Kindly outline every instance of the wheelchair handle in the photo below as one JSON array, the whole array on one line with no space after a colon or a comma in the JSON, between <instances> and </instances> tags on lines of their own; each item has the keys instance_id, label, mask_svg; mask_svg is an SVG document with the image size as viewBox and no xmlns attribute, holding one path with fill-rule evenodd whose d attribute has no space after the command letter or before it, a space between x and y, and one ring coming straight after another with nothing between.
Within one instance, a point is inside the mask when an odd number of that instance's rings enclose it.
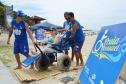
<instances>
[{"instance_id":1,"label":"wheelchair handle","mask_svg":"<svg viewBox=\"0 0 126 84\"><path fill-rule=\"evenodd\" d=\"M37 44L34 44L36 52L38 48L38 50L39 50L42 55L43 53L43 52Z\"/></svg>"}]
</instances>

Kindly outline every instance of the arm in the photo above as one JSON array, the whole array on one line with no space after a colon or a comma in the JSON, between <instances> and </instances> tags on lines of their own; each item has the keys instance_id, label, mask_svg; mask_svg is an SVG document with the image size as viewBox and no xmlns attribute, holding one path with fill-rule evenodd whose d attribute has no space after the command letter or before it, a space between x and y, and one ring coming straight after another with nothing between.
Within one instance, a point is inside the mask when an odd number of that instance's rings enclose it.
<instances>
[{"instance_id":1,"label":"arm","mask_svg":"<svg viewBox=\"0 0 126 84\"><path fill-rule=\"evenodd\" d=\"M65 29L65 21L63 24L63 28Z\"/></svg>"},{"instance_id":2,"label":"arm","mask_svg":"<svg viewBox=\"0 0 126 84\"><path fill-rule=\"evenodd\" d=\"M63 28L65 31L69 31L69 28L65 26L65 22L64 21Z\"/></svg>"},{"instance_id":3,"label":"arm","mask_svg":"<svg viewBox=\"0 0 126 84\"><path fill-rule=\"evenodd\" d=\"M79 28L80 27L76 24L75 24L70 32L71 32L71 37L74 37L75 33Z\"/></svg>"},{"instance_id":4,"label":"arm","mask_svg":"<svg viewBox=\"0 0 126 84\"><path fill-rule=\"evenodd\" d=\"M9 29L9 34L7 42L7 44L10 44L10 39L12 35L13 31L13 27L11 26Z\"/></svg>"},{"instance_id":5,"label":"arm","mask_svg":"<svg viewBox=\"0 0 126 84\"><path fill-rule=\"evenodd\" d=\"M74 32L75 31L79 29L79 27L76 23L73 27Z\"/></svg>"},{"instance_id":6,"label":"arm","mask_svg":"<svg viewBox=\"0 0 126 84\"><path fill-rule=\"evenodd\" d=\"M56 35L53 43L51 44L57 44L61 39L60 35L58 35L60 34Z\"/></svg>"},{"instance_id":7,"label":"arm","mask_svg":"<svg viewBox=\"0 0 126 84\"><path fill-rule=\"evenodd\" d=\"M30 38L35 45L35 41L32 34L31 30L29 28L28 24L26 23L25 27L27 32L28 32Z\"/></svg>"}]
</instances>

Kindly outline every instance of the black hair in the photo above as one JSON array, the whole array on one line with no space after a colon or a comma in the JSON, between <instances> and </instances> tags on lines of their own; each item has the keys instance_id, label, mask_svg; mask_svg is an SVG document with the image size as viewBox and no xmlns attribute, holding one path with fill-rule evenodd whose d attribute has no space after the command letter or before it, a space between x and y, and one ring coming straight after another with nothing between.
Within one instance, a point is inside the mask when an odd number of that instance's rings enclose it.
<instances>
[{"instance_id":1,"label":"black hair","mask_svg":"<svg viewBox=\"0 0 126 84\"><path fill-rule=\"evenodd\" d=\"M68 15L70 17L74 17L74 13L73 12L69 12Z\"/></svg>"},{"instance_id":2,"label":"black hair","mask_svg":"<svg viewBox=\"0 0 126 84\"><path fill-rule=\"evenodd\" d=\"M67 16L69 13L70 12L64 12L64 16Z\"/></svg>"}]
</instances>

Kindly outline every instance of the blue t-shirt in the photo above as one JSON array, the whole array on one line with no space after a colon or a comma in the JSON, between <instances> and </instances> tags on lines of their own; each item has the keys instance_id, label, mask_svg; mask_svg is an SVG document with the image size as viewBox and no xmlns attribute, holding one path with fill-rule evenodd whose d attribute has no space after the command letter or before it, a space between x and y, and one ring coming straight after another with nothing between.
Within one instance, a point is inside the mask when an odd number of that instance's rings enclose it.
<instances>
[{"instance_id":1,"label":"blue t-shirt","mask_svg":"<svg viewBox=\"0 0 126 84\"><path fill-rule=\"evenodd\" d=\"M27 35L25 27L25 21L21 21L20 23L17 23L15 19L14 19L11 24L13 28L14 31L15 41L23 41L23 40L27 41Z\"/></svg>"},{"instance_id":2,"label":"blue t-shirt","mask_svg":"<svg viewBox=\"0 0 126 84\"><path fill-rule=\"evenodd\" d=\"M70 29L70 22L66 21L65 21L63 25L63 28L66 28Z\"/></svg>"},{"instance_id":3,"label":"blue t-shirt","mask_svg":"<svg viewBox=\"0 0 126 84\"><path fill-rule=\"evenodd\" d=\"M71 29L71 23L67 21L65 21L63 25L63 28L66 28ZM69 40L70 34L70 32L66 32L66 36L67 40Z\"/></svg>"},{"instance_id":4,"label":"blue t-shirt","mask_svg":"<svg viewBox=\"0 0 126 84\"><path fill-rule=\"evenodd\" d=\"M74 20L74 21L75 22L71 23L71 27L72 29L74 25L78 25L79 27L76 31L74 35L74 42L77 43L82 43L84 41L85 37L83 32L82 27L78 21Z\"/></svg>"}]
</instances>

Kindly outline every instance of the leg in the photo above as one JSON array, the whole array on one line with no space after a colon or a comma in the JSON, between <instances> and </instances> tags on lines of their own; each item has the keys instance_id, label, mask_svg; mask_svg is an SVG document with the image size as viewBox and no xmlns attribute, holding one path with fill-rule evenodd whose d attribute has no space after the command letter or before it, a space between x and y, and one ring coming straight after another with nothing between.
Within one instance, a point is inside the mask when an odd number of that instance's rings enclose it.
<instances>
[{"instance_id":1,"label":"leg","mask_svg":"<svg viewBox=\"0 0 126 84\"><path fill-rule=\"evenodd\" d=\"M79 52L79 58L81 62L80 66L81 64L83 67L84 63L83 58L81 52Z\"/></svg>"},{"instance_id":2,"label":"leg","mask_svg":"<svg viewBox=\"0 0 126 84\"><path fill-rule=\"evenodd\" d=\"M84 64L82 55L81 51L83 44L84 43L81 43L77 46L79 46L79 58L81 62L80 66L81 64L83 67Z\"/></svg>"},{"instance_id":3,"label":"leg","mask_svg":"<svg viewBox=\"0 0 126 84\"><path fill-rule=\"evenodd\" d=\"M77 62L77 66L79 63L78 59L79 60L81 61L81 64L83 64L83 60L81 52L81 49L83 44L81 43L76 43L75 47L74 48L75 53Z\"/></svg>"},{"instance_id":4,"label":"leg","mask_svg":"<svg viewBox=\"0 0 126 84\"><path fill-rule=\"evenodd\" d=\"M81 53L82 45L83 47L83 42L81 43L77 43L76 47L78 47L76 49L78 53L79 57L80 62L81 61L80 65L84 66L82 65L85 63L83 62L83 58Z\"/></svg>"},{"instance_id":5,"label":"leg","mask_svg":"<svg viewBox=\"0 0 126 84\"><path fill-rule=\"evenodd\" d=\"M22 67L21 66L20 57L19 53L20 53L19 45L17 41L15 39L14 45L14 49L13 53L15 54L15 58L17 62L18 66L14 69L21 69Z\"/></svg>"},{"instance_id":6,"label":"leg","mask_svg":"<svg viewBox=\"0 0 126 84\"><path fill-rule=\"evenodd\" d=\"M72 47L72 56L71 61L75 60L74 59L74 49Z\"/></svg>"},{"instance_id":7,"label":"leg","mask_svg":"<svg viewBox=\"0 0 126 84\"><path fill-rule=\"evenodd\" d=\"M75 51L75 54L74 52L76 59L76 66L79 66L79 53Z\"/></svg>"},{"instance_id":8,"label":"leg","mask_svg":"<svg viewBox=\"0 0 126 84\"><path fill-rule=\"evenodd\" d=\"M18 66L14 69L21 69L22 68L21 65L20 58L19 54L15 54L15 56Z\"/></svg>"},{"instance_id":9,"label":"leg","mask_svg":"<svg viewBox=\"0 0 126 84\"><path fill-rule=\"evenodd\" d=\"M65 54L68 55L68 50L65 50Z\"/></svg>"},{"instance_id":10,"label":"leg","mask_svg":"<svg viewBox=\"0 0 126 84\"><path fill-rule=\"evenodd\" d=\"M29 48L27 39L24 39L20 45L20 53L23 54L27 59L30 55L29 54ZM31 68L33 68L33 64L31 64Z\"/></svg>"},{"instance_id":11,"label":"leg","mask_svg":"<svg viewBox=\"0 0 126 84\"><path fill-rule=\"evenodd\" d=\"M25 53L24 55L27 59L30 55L28 53ZM33 69L34 67L34 63L32 63L30 69Z\"/></svg>"}]
</instances>

